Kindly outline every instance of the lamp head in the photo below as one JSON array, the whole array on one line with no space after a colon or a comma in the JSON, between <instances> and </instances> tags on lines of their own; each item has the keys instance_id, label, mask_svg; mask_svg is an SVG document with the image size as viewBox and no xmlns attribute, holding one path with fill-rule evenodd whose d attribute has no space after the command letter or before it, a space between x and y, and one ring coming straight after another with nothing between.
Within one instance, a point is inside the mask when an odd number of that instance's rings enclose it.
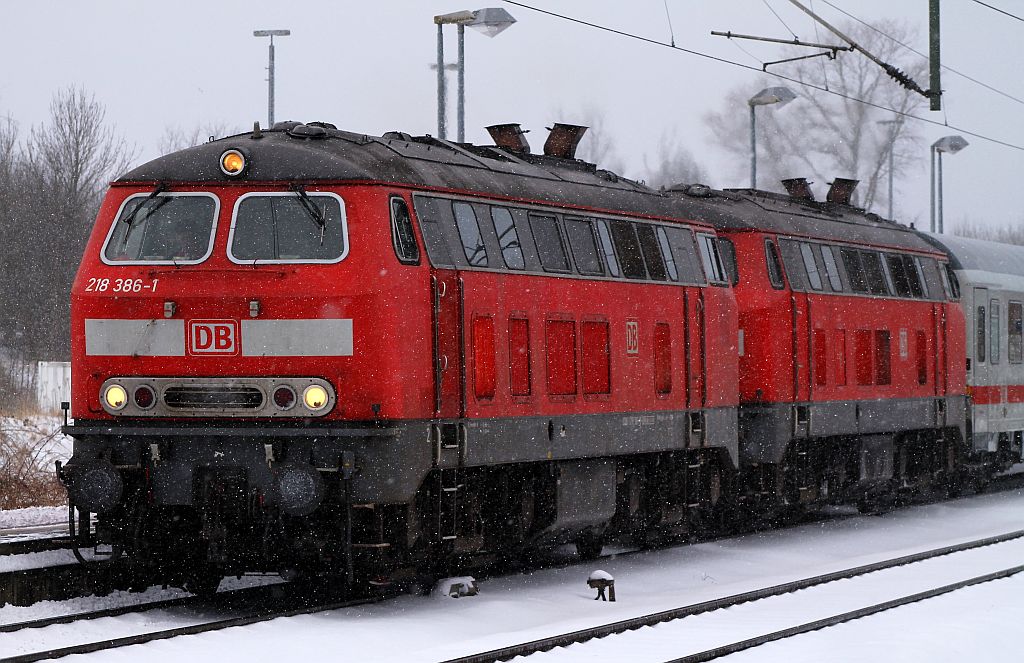
<instances>
[{"instance_id":1,"label":"lamp head","mask_svg":"<svg viewBox=\"0 0 1024 663\"><path fill-rule=\"evenodd\" d=\"M790 88L781 87L772 87L764 89L747 101L750 106L777 104L781 107L798 97Z\"/></svg>"},{"instance_id":2,"label":"lamp head","mask_svg":"<svg viewBox=\"0 0 1024 663\"><path fill-rule=\"evenodd\" d=\"M932 148L936 151L942 153L942 152L955 154L970 144L961 135L952 135L941 138L932 144Z\"/></svg>"}]
</instances>

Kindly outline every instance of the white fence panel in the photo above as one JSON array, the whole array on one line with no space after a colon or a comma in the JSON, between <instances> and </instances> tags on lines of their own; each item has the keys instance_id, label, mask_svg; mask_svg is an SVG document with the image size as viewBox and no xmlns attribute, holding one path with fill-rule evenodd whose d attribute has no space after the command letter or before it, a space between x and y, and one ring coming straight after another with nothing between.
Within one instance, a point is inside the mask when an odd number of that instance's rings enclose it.
<instances>
[{"instance_id":1,"label":"white fence panel","mask_svg":"<svg viewBox=\"0 0 1024 663\"><path fill-rule=\"evenodd\" d=\"M71 391L71 367L70 362L48 362L40 361L37 366L36 387L36 397L40 409L44 411L54 411L59 410L61 401L70 401Z\"/></svg>"}]
</instances>

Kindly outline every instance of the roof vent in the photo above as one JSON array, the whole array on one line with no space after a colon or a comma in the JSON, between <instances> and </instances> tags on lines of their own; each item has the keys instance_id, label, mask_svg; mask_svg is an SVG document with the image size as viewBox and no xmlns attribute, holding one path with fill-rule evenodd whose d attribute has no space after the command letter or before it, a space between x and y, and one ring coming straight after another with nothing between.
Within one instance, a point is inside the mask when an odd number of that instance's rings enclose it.
<instances>
[{"instance_id":1,"label":"roof vent","mask_svg":"<svg viewBox=\"0 0 1024 663\"><path fill-rule=\"evenodd\" d=\"M814 201L813 193L810 188L810 182L805 178L792 178L781 181L787 192L792 199L799 200Z\"/></svg>"},{"instance_id":2,"label":"roof vent","mask_svg":"<svg viewBox=\"0 0 1024 663\"><path fill-rule=\"evenodd\" d=\"M555 123L553 127L549 128L550 133L543 147L543 153L548 156L570 159L574 159L577 147L582 137L589 127L584 126L559 123Z\"/></svg>"},{"instance_id":3,"label":"roof vent","mask_svg":"<svg viewBox=\"0 0 1024 663\"><path fill-rule=\"evenodd\" d=\"M525 136L526 131L522 130L519 124L513 123L507 124L494 125L486 127L486 129L497 146L513 152L526 153L530 153L530 147Z\"/></svg>"},{"instance_id":4,"label":"roof vent","mask_svg":"<svg viewBox=\"0 0 1024 663\"><path fill-rule=\"evenodd\" d=\"M825 200L830 203L849 205L854 191L860 180L841 178L836 177L831 184Z\"/></svg>"},{"instance_id":5,"label":"roof vent","mask_svg":"<svg viewBox=\"0 0 1024 663\"><path fill-rule=\"evenodd\" d=\"M314 139L325 138L328 132L324 127L310 124L299 124L287 130L288 135L295 138Z\"/></svg>"}]
</instances>

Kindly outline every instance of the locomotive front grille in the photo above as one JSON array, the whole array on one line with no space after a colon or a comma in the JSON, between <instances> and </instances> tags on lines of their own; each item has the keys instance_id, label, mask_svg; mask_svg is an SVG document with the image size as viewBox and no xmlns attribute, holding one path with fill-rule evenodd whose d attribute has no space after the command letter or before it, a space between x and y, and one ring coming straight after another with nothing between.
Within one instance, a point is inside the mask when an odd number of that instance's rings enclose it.
<instances>
[{"instance_id":1,"label":"locomotive front grille","mask_svg":"<svg viewBox=\"0 0 1024 663\"><path fill-rule=\"evenodd\" d=\"M200 409L218 409L257 410L263 406L264 398L263 394L259 389L252 387L198 385L168 387L164 392L163 399L166 406L170 408L195 410Z\"/></svg>"}]
</instances>

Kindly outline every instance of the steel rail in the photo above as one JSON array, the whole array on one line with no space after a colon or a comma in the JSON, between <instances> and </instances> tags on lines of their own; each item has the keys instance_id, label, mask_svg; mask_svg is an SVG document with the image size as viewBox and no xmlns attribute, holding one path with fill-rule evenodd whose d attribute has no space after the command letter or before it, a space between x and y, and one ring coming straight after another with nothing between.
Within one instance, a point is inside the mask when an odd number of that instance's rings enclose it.
<instances>
[{"instance_id":1,"label":"steel rail","mask_svg":"<svg viewBox=\"0 0 1024 663\"><path fill-rule=\"evenodd\" d=\"M1024 529L1000 535L952 545L859 566L853 568L820 575L645 615L479 653L446 660L442 663L493 663L569 645L696 615L795 592L804 589L887 569L903 566L934 558L1023 538ZM976 578L966 582L978 583L987 581Z\"/></svg>"},{"instance_id":2,"label":"steel rail","mask_svg":"<svg viewBox=\"0 0 1024 663\"><path fill-rule=\"evenodd\" d=\"M274 590L280 588L280 584L273 584L222 591L211 597L204 597L190 594L167 599L160 599L116 606L88 611L75 612L19 622L0 624L0 633L11 633L29 629L116 616L177 607L189 606L193 604L204 605L214 605L218 608L229 607L231 602L238 600L250 600L265 594L272 594Z\"/></svg>"},{"instance_id":3,"label":"steel rail","mask_svg":"<svg viewBox=\"0 0 1024 663\"><path fill-rule=\"evenodd\" d=\"M665 663L701 663L776 641L862 618L907 605L947 594L972 586L1001 579L1005 579L1024 572L1024 565L1021 565L963 580L944 586L854 610L752 638L707 650L668 661Z\"/></svg>"},{"instance_id":4,"label":"steel rail","mask_svg":"<svg viewBox=\"0 0 1024 663\"><path fill-rule=\"evenodd\" d=\"M244 616L228 618L177 628L155 631L117 638L23 654L0 659L0 663L26 663L78 654L90 653L188 635L193 635L235 627L245 626L278 618L296 616L375 603L390 597L390 595L378 596L284 610L259 609Z\"/></svg>"},{"instance_id":5,"label":"steel rail","mask_svg":"<svg viewBox=\"0 0 1024 663\"><path fill-rule=\"evenodd\" d=\"M0 541L0 556L5 556L26 554L66 549L71 548L71 543L67 535L61 536L19 539L3 541Z\"/></svg>"}]
</instances>

